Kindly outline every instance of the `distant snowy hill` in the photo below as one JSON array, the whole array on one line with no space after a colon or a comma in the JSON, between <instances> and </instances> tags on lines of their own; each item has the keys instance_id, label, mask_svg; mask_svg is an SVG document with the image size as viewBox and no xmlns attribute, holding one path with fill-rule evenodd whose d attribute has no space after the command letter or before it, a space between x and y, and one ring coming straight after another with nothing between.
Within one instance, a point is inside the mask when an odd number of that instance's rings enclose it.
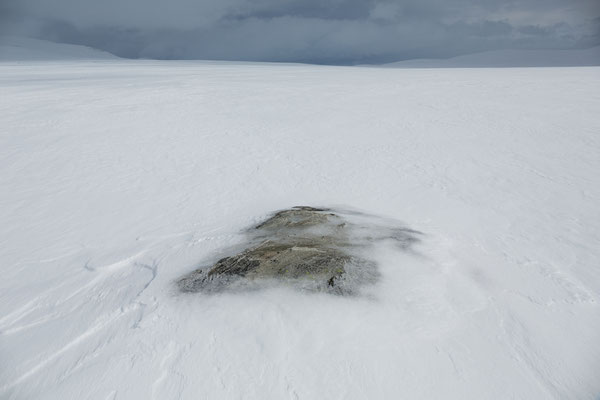
<instances>
[{"instance_id":1,"label":"distant snowy hill","mask_svg":"<svg viewBox=\"0 0 600 400\"><path fill-rule=\"evenodd\" d=\"M579 66L600 66L600 46L591 48L571 50L502 50L477 53L459 56L447 59L415 59L383 64L378 66L394 68L438 68L525 67L556 67ZM119 57L107 52L85 46L61 43L22 37L9 36L0 38L0 61L35 61L80 60L114 59Z\"/></svg>"},{"instance_id":2,"label":"distant snowy hill","mask_svg":"<svg viewBox=\"0 0 600 400\"><path fill-rule=\"evenodd\" d=\"M43 40L21 37L10 36L6 37L0 37L0 61L38 61L88 59L86 60L107 59L114 59L118 57L106 52L85 46L51 42Z\"/></svg>"},{"instance_id":3,"label":"distant snowy hill","mask_svg":"<svg viewBox=\"0 0 600 400\"><path fill-rule=\"evenodd\" d=\"M578 66L600 66L600 45L594 48L571 50L503 50L493 51L464 55L446 59L418 59L396 62L382 65L385 67L408 68L448 68L471 67L555 67Z\"/></svg>"}]
</instances>

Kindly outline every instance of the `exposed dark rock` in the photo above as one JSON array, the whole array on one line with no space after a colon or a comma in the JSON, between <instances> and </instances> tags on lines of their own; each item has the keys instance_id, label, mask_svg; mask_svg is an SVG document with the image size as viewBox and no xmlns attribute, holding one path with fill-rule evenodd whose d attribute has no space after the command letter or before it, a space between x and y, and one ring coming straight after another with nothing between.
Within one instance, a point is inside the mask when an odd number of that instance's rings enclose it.
<instances>
[{"instance_id":1,"label":"exposed dark rock","mask_svg":"<svg viewBox=\"0 0 600 400\"><path fill-rule=\"evenodd\" d=\"M376 265L360 256L358 250L368 246L375 241L387 239L395 241L402 249L406 249L417 240L417 232L405 228L381 226L375 228L359 226L348 221L340 214L327 209L301 206L278 212L249 231L249 247L237 254L220 259L210 267L197 269L177 282L181 290L191 292L200 291L211 292L238 287L250 288L266 282L285 282L304 289L330 292L343 294L355 292L359 286L374 282L378 276Z\"/></svg>"}]
</instances>

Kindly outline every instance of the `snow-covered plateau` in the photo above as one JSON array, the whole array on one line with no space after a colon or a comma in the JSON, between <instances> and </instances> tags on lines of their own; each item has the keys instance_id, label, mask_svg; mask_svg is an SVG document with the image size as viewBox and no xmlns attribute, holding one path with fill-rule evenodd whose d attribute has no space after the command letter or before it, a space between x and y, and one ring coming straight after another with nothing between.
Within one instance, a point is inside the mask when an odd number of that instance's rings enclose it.
<instances>
[{"instance_id":1,"label":"snow-covered plateau","mask_svg":"<svg viewBox=\"0 0 600 400\"><path fill-rule=\"evenodd\" d=\"M103 60L0 62L0 399L13 399L598 399L600 390L600 68L395 69L249 63ZM394 220L423 234L410 253L379 246L370 250L381 277L361 295L343 296L280 287L212 294L178 292L175 281L242 242L242 231L276 211L298 205L352 209Z\"/></svg>"}]
</instances>

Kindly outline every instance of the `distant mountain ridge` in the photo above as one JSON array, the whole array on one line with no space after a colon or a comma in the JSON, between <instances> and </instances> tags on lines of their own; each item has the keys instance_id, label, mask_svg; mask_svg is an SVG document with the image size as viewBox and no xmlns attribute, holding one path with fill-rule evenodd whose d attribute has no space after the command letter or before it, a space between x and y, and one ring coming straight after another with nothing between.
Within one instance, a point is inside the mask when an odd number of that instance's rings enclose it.
<instances>
[{"instance_id":1,"label":"distant mountain ridge","mask_svg":"<svg viewBox=\"0 0 600 400\"><path fill-rule=\"evenodd\" d=\"M446 59L413 59L378 65L363 65L390 68L491 68L514 67L558 67L581 66L600 66L600 45L586 49L554 50L499 50L463 55ZM0 38L0 61L8 62L31 61L89 60L100 60L117 59L118 57L110 53L86 46L54 42L24 37L6 36Z\"/></svg>"},{"instance_id":2,"label":"distant mountain ridge","mask_svg":"<svg viewBox=\"0 0 600 400\"><path fill-rule=\"evenodd\" d=\"M500 50L469 54L446 59L414 59L384 64L381 66L395 68L478 68L485 67L489 68L498 67L556 67L579 66L600 66L600 45L586 49L556 50Z\"/></svg>"}]
</instances>

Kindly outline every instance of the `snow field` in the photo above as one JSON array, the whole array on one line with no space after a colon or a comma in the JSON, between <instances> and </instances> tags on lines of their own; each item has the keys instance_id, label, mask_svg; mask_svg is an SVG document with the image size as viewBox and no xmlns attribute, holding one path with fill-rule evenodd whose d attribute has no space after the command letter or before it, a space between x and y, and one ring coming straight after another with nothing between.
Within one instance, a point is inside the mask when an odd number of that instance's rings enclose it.
<instances>
[{"instance_id":1,"label":"snow field","mask_svg":"<svg viewBox=\"0 0 600 400\"><path fill-rule=\"evenodd\" d=\"M265 64L121 61L0 63L0 266L0 398L89 399L224 399L498 398L596 398L600 392L600 308L600 212L599 68L457 69L409 70ZM373 255L379 262L382 281L356 298L309 294L283 289L213 296L177 294L172 281L243 240L239 232L274 211L296 205L350 207L399 220L425 235L414 253L400 253L384 245Z\"/></svg>"}]
</instances>

